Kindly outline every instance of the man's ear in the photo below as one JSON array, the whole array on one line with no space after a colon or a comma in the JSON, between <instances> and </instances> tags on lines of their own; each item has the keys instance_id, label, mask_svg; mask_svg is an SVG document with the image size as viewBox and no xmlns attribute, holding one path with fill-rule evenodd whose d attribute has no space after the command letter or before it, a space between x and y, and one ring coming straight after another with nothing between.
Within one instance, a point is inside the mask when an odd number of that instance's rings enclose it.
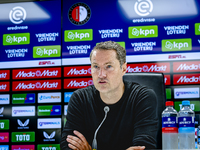
<instances>
[{"instance_id":1,"label":"man's ear","mask_svg":"<svg viewBox=\"0 0 200 150\"><path fill-rule=\"evenodd\" d=\"M126 73L127 69L127 63L124 63L122 66L122 71L123 75Z\"/></svg>"}]
</instances>

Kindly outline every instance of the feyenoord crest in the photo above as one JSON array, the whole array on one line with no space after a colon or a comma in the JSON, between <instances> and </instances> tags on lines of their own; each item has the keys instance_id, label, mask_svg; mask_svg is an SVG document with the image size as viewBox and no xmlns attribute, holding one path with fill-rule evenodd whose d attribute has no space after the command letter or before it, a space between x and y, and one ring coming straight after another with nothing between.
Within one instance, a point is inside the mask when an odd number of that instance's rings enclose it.
<instances>
[{"instance_id":1,"label":"feyenoord crest","mask_svg":"<svg viewBox=\"0 0 200 150\"><path fill-rule=\"evenodd\" d=\"M72 23L76 25L82 25L86 23L87 23L91 16L91 10L89 6L84 3L77 3L73 5L72 5L69 10L68 15L69 19L71 22Z\"/></svg>"}]
</instances>

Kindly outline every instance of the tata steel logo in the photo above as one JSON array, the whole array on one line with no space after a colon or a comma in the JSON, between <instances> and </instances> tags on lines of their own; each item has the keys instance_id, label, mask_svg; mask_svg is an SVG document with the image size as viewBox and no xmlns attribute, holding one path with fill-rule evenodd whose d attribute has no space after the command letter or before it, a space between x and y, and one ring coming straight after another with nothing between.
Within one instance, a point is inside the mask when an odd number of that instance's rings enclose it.
<instances>
[{"instance_id":1,"label":"tata steel logo","mask_svg":"<svg viewBox=\"0 0 200 150\"><path fill-rule=\"evenodd\" d=\"M198 74L193 74L189 75L190 74L186 75L174 75L174 84L200 84L200 75Z\"/></svg>"},{"instance_id":2,"label":"tata steel logo","mask_svg":"<svg viewBox=\"0 0 200 150\"><path fill-rule=\"evenodd\" d=\"M60 75L61 73L61 68L52 68L48 69L29 69L20 71L16 70L13 70L13 79L28 78L43 78L50 77L48 78L52 77L56 77L60 76L58 77L62 76Z\"/></svg>"},{"instance_id":3,"label":"tata steel logo","mask_svg":"<svg viewBox=\"0 0 200 150\"><path fill-rule=\"evenodd\" d=\"M81 79L64 79L64 87L65 89L82 88L86 87L90 85L93 85L93 80L91 78L87 79L83 79L85 78Z\"/></svg>"},{"instance_id":4,"label":"tata steel logo","mask_svg":"<svg viewBox=\"0 0 200 150\"><path fill-rule=\"evenodd\" d=\"M21 91L28 90L38 90L53 89L60 89L61 80L48 80L50 81L42 80L44 81L40 80L42 81L23 81L25 82L19 81L13 82L13 91L19 91L23 90Z\"/></svg>"},{"instance_id":5,"label":"tata steel logo","mask_svg":"<svg viewBox=\"0 0 200 150\"><path fill-rule=\"evenodd\" d=\"M64 70L64 75L65 77L74 76L91 76L91 67L89 66L84 66L82 67L65 67Z\"/></svg>"},{"instance_id":6,"label":"tata steel logo","mask_svg":"<svg viewBox=\"0 0 200 150\"><path fill-rule=\"evenodd\" d=\"M153 8L153 2L152 4L151 0L137 0L137 1L134 6L135 12L140 16L147 16L152 12Z\"/></svg>"},{"instance_id":7,"label":"tata steel logo","mask_svg":"<svg viewBox=\"0 0 200 150\"><path fill-rule=\"evenodd\" d=\"M69 10L68 15L70 22L74 24L75 25L83 25L87 23L91 17L91 10L89 6L84 3L77 3L73 5L72 5Z\"/></svg>"},{"instance_id":8,"label":"tata steel logo","mask_svg":"<svg viewBox=\"0 0 200 150\"><path fill-rule=\"evenodd\" d=\"M175 72L184 72L185 70L185 72L200 71L200 61L193 61L191 62L174 62L173 64L174 68L173 66L174 69L172 70Z\"/></svg>"},{"instance_id":9,"label":"tata steel logo","mask_svg":"<svg viewBox=\"0 0 200 150\"><path fill-rule=\"evenodd\" d=\"M160 63L156 64L128 64L127 71L127 73L140 72L169 72L169 67L170 67L169 63L161 64L162 63L158 64Z\"/></svg>"},{"instance_id":10,"label":"tata steel logo","mask_svg":"<svg viewBox=\"0 0 200 150\"><path fill-rule=\"evenodd\" d=\"M9 14L9 18L12 23L17 24L21 24L26 18L26 11L23 7L19 6L17 6L13 8L12 9Z\"/></svg>"}]
</instances>

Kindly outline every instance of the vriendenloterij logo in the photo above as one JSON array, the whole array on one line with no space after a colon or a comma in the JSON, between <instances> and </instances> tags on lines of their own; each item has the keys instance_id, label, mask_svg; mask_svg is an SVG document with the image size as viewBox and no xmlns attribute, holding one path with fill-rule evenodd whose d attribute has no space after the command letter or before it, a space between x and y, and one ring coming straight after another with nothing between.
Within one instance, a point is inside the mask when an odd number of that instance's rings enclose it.
<instances>
[{"instance_id":1,"label":"vriendenloterij logo","mask_svg":"<svg viewBox=\"0 0 200 150\"><path fill-rule=\"evenodd\" d=\"M188 39L170 39L162 40L162 51L166 52L171 51L188 51L192 50L192 41L189 37Z\"/></svg>"},{"instance_id":2,"label":"vriendenloterij logo","mask_svg":"<svg viewBox=\"0 0 200 150\"><path fill-rule=\"evenodd\" d=\"M134 6L135 12L140 16L146 16L150 14L152 12L153 8L153 2L152 4L151 0L137 0L137 1Z\"/></svg>"},{"instance_id":3,"label":"vriendenloterij logo","mask_svg":"<svg viewBox=\"0 0 200 150\"><path fill-rule=\"evenodd\" d=\"M84 3L79 3L81 2L77 3L71 6L69 10L68 15L69 19L71 22L72 23L76 25L83 25L88 22L91 17L91 10L89 6Z\"/></svg>"},{"instance_id":4,"label":"vriendenloterij logo","mask_svg":"<svg viewBox=\"0 0 200 150\"><path fill-rule=\"evenodd\" d=\"M9 14L9 18L11 22L15 24L19 24L23 22L26 18L26 11L23 7L19 6L17 6L13 8L12 9Z\"/></svg>"},{"instance_id":5,"label":"vriendenloterij logo","mask_svg":"<svg viewBox=\"0 0 200 150\"><path fill-rule=\"evenodd\" d=\"M152 25L154 26L133 26L128 28L129 36L129 38L145 38L158 37L158 26L156 25Z\"/></svg>"},{"instance_id":6,"label":"vriendenloterij logo","mask_svg":"<svg viewBox=\"0 0 200 150\"><path fill-rule=\"evenodd\" d=\"M61 55L61 49L60 45L56 45L52 46L37 46L33 47L33 58L40 58L55 57L60 57Z\"/></svg>"},{"instance_id":7,"label":"vriendenloterij logo","mask_svg":"<svg viewBox=\"0 0 200 150\"><path fill-rule=\"evenodd\" d=\"M93 30L91 29L84 29L80 30L65 30L64 34L64 38L65 42L81 41L92 41L93 39Z\"/></svg>"},{"instance_id":8,"label":"vriendenloterij logo","mask_svg":"<svg viewBox=\"0 0 200 150\"><path fill-rule=\"evenodd\" d=\"M30 44L30 33L15 33L13 34L4 34L3 37L3 45L19 45Z\"/></svg>"}]
</instances>

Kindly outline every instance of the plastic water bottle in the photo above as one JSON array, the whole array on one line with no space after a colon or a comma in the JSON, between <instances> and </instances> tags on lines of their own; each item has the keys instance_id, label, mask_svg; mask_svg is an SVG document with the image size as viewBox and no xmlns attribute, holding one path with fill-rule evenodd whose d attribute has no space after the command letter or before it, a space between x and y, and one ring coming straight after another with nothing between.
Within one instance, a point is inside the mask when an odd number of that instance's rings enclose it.
<instances>
[{"instance_id":1,"label":"plastic water bottle","mask_svg":"<svg viewBox=\"0 0 200 150\"><path fill-rule=\"evenodd\" d=\"M178 115L177 111L173 108L174 104L174 102L172 101L168 101L164 104L166 105L166 109L162 112L162 149L178 149L178 120L177 115Z\"/></svg>"},{"instance_id":2,"label":"plastic water bottle","mask_svg":"<svg viewBox=\"0 0 200 150\"><path fill-rule=\"evenodd\" d=\"M190 101L182 101L182 106L183 108L179 111L178 116L178 121L179 127L178 131L179 139L179 149L195 149L195 113L190 108Z\"/></svg>"}]
</instances>

